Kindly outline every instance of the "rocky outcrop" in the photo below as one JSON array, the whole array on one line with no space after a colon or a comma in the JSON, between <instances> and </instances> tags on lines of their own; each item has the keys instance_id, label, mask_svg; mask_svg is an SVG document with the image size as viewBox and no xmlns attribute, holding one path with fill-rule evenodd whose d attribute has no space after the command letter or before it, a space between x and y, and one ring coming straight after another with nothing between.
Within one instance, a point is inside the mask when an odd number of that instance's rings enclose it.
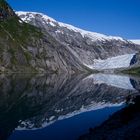
<instances>
[{"instance_id":1,"label":"rocky outcrop","mask_svg":"<svg viewBox=\"0 0 140 140\"><path fill-rule=\"evenodd\" d=\"M135 54L132 58L130 62L130 66L128 68L122 69L120 69L118 70L124 73L133 74L138 75L140 72L140 53L139 52Z\"/></svg>"},{"instance_id":2,"label":"rocky outcrop","mask_svg":"<svg viewBox=\"0 0 140 140\"><path fill-rule=\"evenodd\" d=\"M133 57L130 63L130 65L140 66L140 52L138 53L136 53Z\"/></svg>"}]
</instances>

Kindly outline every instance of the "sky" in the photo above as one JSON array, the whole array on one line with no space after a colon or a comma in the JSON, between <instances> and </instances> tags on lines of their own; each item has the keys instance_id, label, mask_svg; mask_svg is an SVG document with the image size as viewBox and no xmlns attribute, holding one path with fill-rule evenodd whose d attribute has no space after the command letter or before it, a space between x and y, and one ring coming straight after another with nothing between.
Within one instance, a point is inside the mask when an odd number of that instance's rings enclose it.
<instances>
[{"instance_id":1,"label":"sky","mask_svg":"<svg viewBox=\"0 0 140 140\"><path fill-rule=\"evenodd\" d=\"M120 36L127 39L140 39L140 0L7 0L14 10L19 11L29 11L40 12L45 14L59 21L70 24L83 29L91 31L96 32L102 33L108 35Z\"/></svg>"}]
</instances>

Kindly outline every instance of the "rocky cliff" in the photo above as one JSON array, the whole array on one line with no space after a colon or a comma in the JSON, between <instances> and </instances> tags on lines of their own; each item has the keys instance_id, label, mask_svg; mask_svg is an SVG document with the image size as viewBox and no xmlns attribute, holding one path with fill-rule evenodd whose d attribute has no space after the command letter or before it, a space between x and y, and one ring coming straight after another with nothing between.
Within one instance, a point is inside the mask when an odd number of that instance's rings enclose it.
<instances>
[{"instance_id":1,"label":"rocky cliff","mask_svg":"<svg viewBox=\"0 0 140 140\"><path fill-rule=\"evenodd\" d=\"M45 34L38 28L24 22L18 17L16 15L13 11L11 7L3 0L1 0L0 3L1 12L0 29L0 72L28 72L26 73L34 72L38 72L59 73L64 72L71 73L85 71L87 71L88 68L85 66L72 54L70 50L62 45L46 32L45 33Z\"/></svg>"},{"instance_id":2,"label":"rocky cliff","mask_svg":"<svg viewBox=\"0 0 140 140\"><path fill-rule=\"evenodd\" d=\"M140 52L138 53L136 53L131 60L130 65L132 65L139 66L140 64Z\"/></svg>"}]
</instances>

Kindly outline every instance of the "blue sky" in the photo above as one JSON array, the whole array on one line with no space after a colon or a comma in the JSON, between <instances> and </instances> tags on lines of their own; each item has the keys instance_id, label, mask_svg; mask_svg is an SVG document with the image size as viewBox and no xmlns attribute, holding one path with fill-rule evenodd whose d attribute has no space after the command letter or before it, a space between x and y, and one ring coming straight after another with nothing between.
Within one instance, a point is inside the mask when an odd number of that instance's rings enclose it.
<instances>
[{"instance_id":1,"label":"blue sky","mask_svg":"<svg viewBox=\"0 0 140 140\"><path fill-rule=\"evenodd\" d=\"M59 21L71 24L78 27L88 30L106 34L108 35L112 35L121 36L128 39L140 39L140 0L7 0L14 9L19 11L33 11L40 12L44 13L53 18Z\"/></svg>"}]
</instances>

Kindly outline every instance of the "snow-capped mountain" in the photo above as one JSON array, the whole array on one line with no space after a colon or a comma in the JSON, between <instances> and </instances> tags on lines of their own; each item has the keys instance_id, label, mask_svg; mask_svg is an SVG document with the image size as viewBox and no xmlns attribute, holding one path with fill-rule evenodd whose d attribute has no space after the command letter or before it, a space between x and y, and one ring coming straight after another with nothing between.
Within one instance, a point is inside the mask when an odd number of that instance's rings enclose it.
<instances>
[{"instance_id":1,"label":"snow-capped mountain","mask_svg":"<svg viewBox=\"0 0 140 140\"><path fill-rule=\"evenodd\" d=\"M35 16L39 16L41 18L42 22L42 24L46 25L44 24L46 24L50 25L54 27L60 26L60 27L69 29L70 30L81 34L83 38L86 37L91 38L93 42L100 41L113 40L117 40L126 41L123 38L119 37L108 36L98 33L87 31L81 29L68 24L62 23L63 22L58 22L54 19L48 16L41 13L33 12L16 12L20 17L23 21L31 23L29 22L33 22L33 20L37 17ZM62 33L62 34L64 33L60 30L56 30L57 33Z\"/></svg>"},{"instance_id":2,"label":"snow-capped mountain","mask_svg":"<svg viewBox=\"0 0 140 140\"><path fill-rule=\"evenodd\" d=\"M117 37L109 36L98 33L87 31L80 29L71 25L56 21L56 20L48 16L41 13L31 12L16 12L16 13L23 21L31 24L40 28L41 28L44 33L48 33L67 48L78 60L86 66L93 69L110 69L115 68L128 67L130 64L132 58L136 52L140 50L139 46L127 40L120 37Z\"/></svg>"}]
</instances>

